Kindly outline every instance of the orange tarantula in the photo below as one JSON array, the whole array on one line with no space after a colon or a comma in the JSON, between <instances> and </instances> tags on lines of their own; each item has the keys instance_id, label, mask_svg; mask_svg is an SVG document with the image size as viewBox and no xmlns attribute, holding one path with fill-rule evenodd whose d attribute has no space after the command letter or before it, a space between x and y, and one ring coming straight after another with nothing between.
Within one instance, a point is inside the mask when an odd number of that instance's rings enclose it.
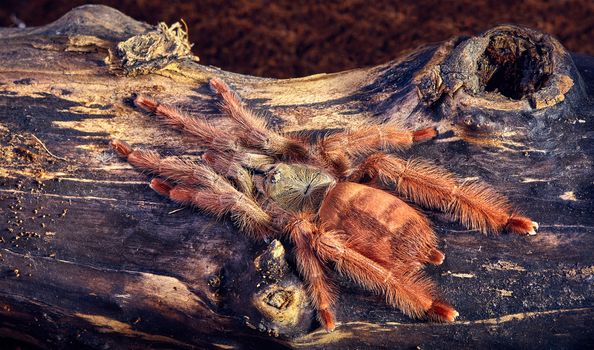
<instances>
[{"instance_id":1,"label":"orange tarantula","mask_svg":"<svg viewBox=\"0 0 594 350\"><path fill-rule=\"evenodd\" d=\"M332 311L337 295L329 276L329 269L333 267L365 288L385 295L387 302L412 317L451 322L459 313L447 303L439 299L433 282L423 275L421 269L424 264L441 264L446 256L437 248L436 237L427 218L399 197L427 208L436 209L446 212L466 226L484 232L499 232L504 230L520 234L535 234L538 224L525 217L514 214L506 199L483 184L458 181L451 173L423 161L407 160L382 152L407 148L415 143L432 139L438 134L433 127L410 132L390 123L371 125L328 135L317 140L276 132L268 127L265 120L243 104L238 95L219 79L211 79L210 86L220 99L220 108L231 122L217 129L202 116L192 117L147 97L139 96L134 100L136 105L159 116L165 124L179 129L193 136L198 144L206 149L200 162L191 162L177 158L161 158L156 152L133 149L123 141L111 140L112 147L132 165L157 175L151 182L152 189L177 202L190 204L208 213L218 216L229 214L243 232L255 239L262 240L274 237L285 238L292 243L298 268L323 326L329 331L335 328L335 320Z\"/></svg>"}]
</instances>

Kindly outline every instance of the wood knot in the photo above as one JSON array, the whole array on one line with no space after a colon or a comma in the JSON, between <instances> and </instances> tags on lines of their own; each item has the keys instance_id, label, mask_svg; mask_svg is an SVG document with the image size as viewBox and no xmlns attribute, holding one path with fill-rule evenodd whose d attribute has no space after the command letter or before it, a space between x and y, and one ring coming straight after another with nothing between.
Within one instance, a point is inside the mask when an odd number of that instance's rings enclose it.
<instances>
[{"instance_id":1,"label":"wood knot","mask_svg":"<svg viewBox=\"0 0 594 350\"><path fill-rule=\"evenodd\" d=\"M564 100L574 84L574 79L580 78L572 72L575 68L570 56L559 42L549 35L524 27L509 25L502 25L465 40L450 40L437 49L429 63L415 76L415 83L421 100L428 104L438 103L444 94L455 98L456 104L468 108L474 107L483 109L502 110L515 110L538 109L550 107Z\"/></svg>"},{"instance_id":2,"label":"wood knot","mask_svg":"<svg viewBox=\"0 0 594 350\"><path fill-rule=\"evenodd\" d=\"M285 309L291 305L294 300L294 292L290 290L286 290L280 289L282 290L274 290L268 294L264 297L264 301L269 305L278 309L281 310Z\"/></svg>"}]
</instances>

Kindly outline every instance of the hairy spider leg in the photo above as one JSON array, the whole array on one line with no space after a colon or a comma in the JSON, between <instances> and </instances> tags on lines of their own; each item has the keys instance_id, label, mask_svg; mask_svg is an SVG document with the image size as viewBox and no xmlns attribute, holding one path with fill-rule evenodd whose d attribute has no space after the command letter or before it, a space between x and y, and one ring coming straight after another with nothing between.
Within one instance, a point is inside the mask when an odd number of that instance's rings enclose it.
<instances>
[{"instance_id":1,"label":"hairy spider leg","mask_svg":"<svg viewBox=\"0 0 594 350\"><path fill-rule=\"evenodd\" d=\"M161 104L155 100L146 96L138 95L134 101L135 105L145 110L156 114L167 125L183 131L195 137L197 143L206 148L224 152L228 152L239 153L243 151L239 145L235 141L236 137L229 131L215 126L204 118L193 117L186 114L169 105Z\"/></svg>"},{"instance_id":2,"label":"hairy spider leg","mask_svg":"<svg viewBox=\"0 0 594 350\"><path fill-rule=\"evenodd\" d=\"M219 188L198 188L181 185L173 186L160 179L155 178L151 182L151 188L177 202L192 205L200 209L209 214L219 217L229 214L242 233L248 234L253 239L263 240L274 230L271 216L261 208L257 202L249 196L238 191L232 186L226 186L228 190L224 191ZM159 189L170 187L169 191L162 191Z\"/></svg>"},{"instance_id":3,"label":"hairy spider leg","mask_svg":"<svg viewBox=\"0 0 594 350\"><path fill-rule=\"evenodd\" d=\"M310 156L306 145L299 139L278 133L270 129L264 119L244 104L236 93L222 80L218 78L214 78L210 80L210 87L220 96L221 100L220 107L227 115L237 123L241 130L240 137L247 145L245 146L258 148L268 154L287 160L307 160Z\"/></svg>"},{"instance_id":4,"label":"hairy spider leg","mask_svg":"<svg viewBox=\"0 0 594 350\"><path fill-rule=\"evenodd\" d=\"M349 130L331 135L325 140L330 150L335 150L342 149L352 157L356 157L369 154L379 150L396 151L410 148L414 143L418 143L432 139L437 136L437 130L433 127L423 128L415 131L407 130L403 128L395 122L390 122L383 124L375 124L371 123L355 130Z\"/></svg>"},{"instance_id":5,"label":"hairy spider leg","mask_svg":"<svg viewBox=\"0 0 594 350\"><path fill-rule=\"evenodd\" d=\"M429 140L437 136L437 131L434 127L429 127L413 131L405 129L397 123L393 122L383 124L379 124L372 122L368 122L365 126L352 130L347 130L324 137L318 143L323 158L341 173L346 174L351 167L351 163L358 157L365 156L381 150L388 151L396 151L410 148L413 144Z\"/></svg>"},{"instance_id":6,"label":"hairy spider leg","mask_svg":"<svg viewBox=\"0 0 594 350\"><path fill-rule=\"evenodd\" d=\"M426 207L440 210L450 214L455 219L471 229L477 229L484 233L506 230L513 233L535 235L539 225L528 218L514 214L506 198L484 184L476 182L458 182L454 175L441 168L416 160L404 160L394 156L382 153L377 153L367 158L351 176L352 181L357 181L366 175L378 179L388 188L393 187L395 192L414 202Z\"/></svg>"},{"instance_id":7,"label":"hairy spider leg","mask_svg":"<svg viewBox=\"0 0 594 350\"><path fill-rule=\"evenodd\" d=\"M179 203L191 204L208 213L219 217L229 213L241 230L257 239L264 239L272 230L272 217L263 210L250 193L244 193L235 188L227 179L208 166L176 158L161 158L156 152L144 150L134 150L125 142L117 140L112 140L111 145L120 156L127 158L128 162L134 166L179 183L179 185L174 186L167 182L159 179L152 179L151 188Z\"/></svg>"},{"instance_id":8,"label":"hairy spider leg","mask_svg":"<svg viewBox=\"0 0 594 350\"><path fill-rule=\"evenodd\" d=\"M274 160L267 156L259 154L247 153L236 154L232 153L212 151L209 150L202 155L202 160L210 167L220 174L231 180L238 188L242 192L248 194L254 194L256 189L251 173L248 169L258 168L266 164L273 164Z\"/></svg>"},{"instance_id":9,"label":"hairy spider leg","mask_svg":"<svg viewBox=\"0 0 594 350\"><path fill-rule=\"evenodd\" d=\"M224 128L216 127L204 118L197 118L186 114L168 105L161 104L150 98L143 96L137 96L135 100L136 105L159 116L165 124L181 130L193 136L199 145L209 149L203 157L209 159L209 165L214 168L219 172L232 179L241 187L242 191L249 191L250 187L246 181L245 170L241 165L251 168L256 168L265 164L269 164L274 163L274 159L269 156L250 152L237 143L235 135L231 131ZM242 165L234 164L238 163Z\"/></svg>"},{"instance_id":10,"label":"hairy spider leg","mask_svg":"<svg viewBox=\"0 0 594 350\"><path fill-rule=\"evenodd\" d=\"M315 224L311 219L312 215L305 213L297 213L288 222L286 230L294 244L294 250L298 268L307 286L312 303L318 313L318 319L329 333L335 328L335 318L332 309L336 299L336 293L335 288L328 276L327 269L323 262L320 260L314 248L314 242L321 233L322 229Z\"/></svg>"},{"instance_id":11,"label":"hairy spider leg","mask_svg":"<svg viewBox=\"0 0 594 350\"><path fill-rule=\"evenodd\" d=\"M362 254L350 248L347 241L343 236L331 231L327 231L322 233L314 243L314 249L322 260L334 262L336 268L340 273L349 277L363 287L369 290L385 295L388 303L397 308L410 317L421 318L425 317L436 321L453 322L459 313L449 305L435 297L435 285L418 270L400 270L388 269Z\"/></svg>"}]
</instances>

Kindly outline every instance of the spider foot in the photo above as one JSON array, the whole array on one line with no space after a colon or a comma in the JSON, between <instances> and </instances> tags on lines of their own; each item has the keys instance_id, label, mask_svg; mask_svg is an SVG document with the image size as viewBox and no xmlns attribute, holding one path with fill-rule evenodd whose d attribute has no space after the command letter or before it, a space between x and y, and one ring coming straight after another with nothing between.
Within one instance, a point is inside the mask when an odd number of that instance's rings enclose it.
<instances>
[{"instance_id":1,"label":"spider foot","mask_svg":"<svg viewBox=\"0 0 594 350\"><path fill-rule=\"evenodd\" d=\"M433 127L426 127L428 128L421 129L414 132L413 133L413 142L416 142L415 143L433 139L435 137L438 135L438 131Z\"/></svg>"},{"instance_id":2,"label":"spider foot","mask_svg":"<svg viewBox=\"0 0 594 350\"><path fill-rule=\"evenodd\" d=\"M334 317L331 311L327 309L323 309L319 311L319 316L325 329L328 333L333 332L336 326L335 322Z\"/></svg>"},{"instance_id":3,"label":"spider foot","mask_svg":"<svg viewBox=\"0 0 594 350\"><path fill-rule=\"evenodd\" d=\"M111 139L110 144L113 149L118 155L122 157L127 158L129 154L133 152L133 150L130 145L123 141L116 139Z\"/></svg>"},{"instance_id":4,"label":"spider foot","mask_svg":"<svg viewBox=\"0 0 594 350\"><path fill-rule=\"evenodd\" d=\"M141 108L146 111L151 112L156 112L159 106L159 103L153 99L142 95L137 95L134 100L134 104L138 107Z\"/></svg>"},{"instance_id":5,"label":"spider foot","mask_svg":"<svg viewBox=\"0 0 594 350\"><path fill-rule=\"evenodd\" d=\"M528 218L520 216L512 216L508 221L506 227L507 231L522 235L536 235L539 225L537 222L533 221Z\"/></svg>"},{"instance_id":6,"label":"spider foot","mask_svg":"<svg viewBox=\"0 0 594 350\"><path fill-rule=\"evenodd\" d=\"M431 251L429 255L430 263L434 265L441 265L445 259L445 254L439 250L437 249L435 249Z\"/></svg>"},{"instance_id":7,"label":"spider foot","mask_svg":"<svg viewBox=\"0 0 594 350\"><path fill-rule=\"evenodd\" d=\"M172 189L172 186L166 182L162 180L155 178L151 180L150 184L150 188L161 195L167 197L169 197Z\"/></svg>"},{"instance_id":8,"label":"spider foot","mask_svg":"<svg viewBox=\"0 0 594 350\"><path fill-rule=\"evenodd\" d=\"M459 315L459 314L453 307L446 303L441 301L433 301L431 308L427 312L427 317L431 320L441 322L454 322Z\"/></svg>"}]
</instances>

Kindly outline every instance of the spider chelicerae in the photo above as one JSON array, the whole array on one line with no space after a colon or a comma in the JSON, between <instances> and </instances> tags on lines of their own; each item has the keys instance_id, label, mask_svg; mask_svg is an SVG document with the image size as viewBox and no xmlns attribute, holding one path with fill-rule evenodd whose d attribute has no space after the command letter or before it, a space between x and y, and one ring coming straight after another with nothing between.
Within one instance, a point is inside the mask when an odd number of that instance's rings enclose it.
<instances>
[{"instance_id":1,"label":"spider chelicerae","mask_svg":"<svg viewBox=\"0 0 594 350\"><path fill-rule=\"evenodd\" d=\"M265 119L244 105L238 95L222 80L215 78L210 81L210 86L220 99L220 108L231 122L222 127L215 127L203 116L191 116L144 96L135 97L136 105L159 116L164 123L192 135L198 145L206 149L199 163L171 157L163 158L153 151L134 150L123 141L111 140L112 147L131 164L159 176L151 181L151 188L177 202L190 204L214 216L230 215L241 231L257 240L284 238L292 243L297 265L322 325L330 332L335 326L333 309L338 293L328 275L332 267L364 288L385 295L387 302L412 317L448 322L454 321L459 314L454 308L438 297L434 283L425 276L421 270L424 264L441 264L446 256L437 248L437 239L427 218L399 197L426 208L441 210L468 227L485 233L506 231L534 235L539 224L515 213L506 199L484 184L457 180L452 174L427 162L416 160L406 160L385 152L406 149L416 143L433 139L437 134L436 129L429 127L414 131L407 130L394 123L371 123L359 128L326 135L316 140L275 131L268 127Z\"/></svg>"}]
</instances>

